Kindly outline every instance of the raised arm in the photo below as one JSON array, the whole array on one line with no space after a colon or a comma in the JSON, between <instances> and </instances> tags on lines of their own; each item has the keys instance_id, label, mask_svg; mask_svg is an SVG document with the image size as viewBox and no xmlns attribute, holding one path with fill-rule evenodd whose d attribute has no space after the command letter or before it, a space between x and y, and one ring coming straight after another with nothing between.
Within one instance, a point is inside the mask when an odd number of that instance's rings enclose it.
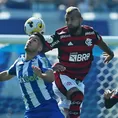
<instances>
[{"instance_id":1,"label":"raised arm","mask_svg":"<svg viewBox=\"0 0 118 118\"><path fill-rule=\"evenodd\" d=\"M14 76L9 74L7 70L5 71L0 72L0 81L5 81L10 79L14 77Z\"/></svg>"},{"instance_id":2,"label":"raised arm","mask_svg":"<svg viewBox=\"0 0 118 118\"><path fill-rule=\"evenodd\" d=\"M106 63L107 63L114 57L114 53L113 52L107 45L103 40L101 40L98 45L101 49L105 52L103 56L105 56L106 57L104 61Z\"/></svg>"},{"instance_id":3,"label":"raised arm","mask_svg":"<svg viewBox=\"0 0 118 118\"><path fill-rule=\"evenodd\" d=\"M60 38L60 37L57 33L56 31L55 34L50 36L45 36L43 40L42 40L44 45L43 50L43 52L47 52L53 49L57 48L61 45Z\"/></svg>"}]
</instances>

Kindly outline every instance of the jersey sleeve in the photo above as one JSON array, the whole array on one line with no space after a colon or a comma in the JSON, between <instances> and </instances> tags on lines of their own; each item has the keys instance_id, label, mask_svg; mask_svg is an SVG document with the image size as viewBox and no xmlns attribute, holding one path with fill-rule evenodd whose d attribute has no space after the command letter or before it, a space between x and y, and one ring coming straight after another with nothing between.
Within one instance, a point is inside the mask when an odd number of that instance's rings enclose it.
<instances>
[{"instance_id":1,"label":"jersey sleeve","mask_svg":"<svg viewBox=\"0 0 118 118\"><path fill-rule=\"evenodd\" d=\"M11 75L16 75L16 69L17 59L10 67L8 70L8 73Z\"/></svg>"},{"instance_id":2,"label":"jersey sleeve","mask_svg":"<svg viewBox=\"0 0 118 118\"><path fill-rule=\"evenodd\" d=\"M60 37L56 31L55 34L50 36L47 36L45 37L46 45L50 50L56 48L58 48L60 44Z\"/></svg>"},{"instance_id":3,"label":"jersey sleeve","mask_svg":"<svg viewBox=\"0 0 118 118\"><path fill-rule=\"evenodd\" d=\"M95 44L98 45L102 39L101 35L99 35L99 33L95 31L95 32L96 37Z\"/></svg>"}]
</instances>

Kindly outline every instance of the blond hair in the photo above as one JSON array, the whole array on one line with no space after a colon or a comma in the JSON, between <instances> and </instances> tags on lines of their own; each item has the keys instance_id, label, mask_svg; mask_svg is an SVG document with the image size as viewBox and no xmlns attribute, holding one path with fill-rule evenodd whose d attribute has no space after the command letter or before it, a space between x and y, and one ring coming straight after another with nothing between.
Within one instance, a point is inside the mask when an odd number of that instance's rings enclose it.
<instances>
[{"instance_id":1,"label":"blond hair","mask_svg":"<svg viewBox=\"0 0 118 118\"><path fill-rule=\"evenodd\" d=\"M78 10L76 11L80 12L79 8L71 6L66 9L66 14L67 14L73 11L74 10Z\"/></svg>"}]
</instances>

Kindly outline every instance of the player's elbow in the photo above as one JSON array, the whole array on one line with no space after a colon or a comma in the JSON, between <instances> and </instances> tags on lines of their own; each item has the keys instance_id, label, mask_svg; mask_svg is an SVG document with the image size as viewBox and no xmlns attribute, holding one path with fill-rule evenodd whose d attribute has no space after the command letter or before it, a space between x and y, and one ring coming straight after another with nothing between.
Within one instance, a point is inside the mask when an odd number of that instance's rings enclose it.
<instances>
[{"instance_id":1,"label":"player's elbow","mask_svg":"<svg viewBox=\"0 0 118 118\"><path fill-rule=\"evenodd\" d=\"M105 101L104 105L106 109L108 109L112 108L115 104L112 99L105 99Z\"/></svg>"},{"instance_id":2,"label":"player's elbow","mask_svg":"<svg viewBox=\"0 0 118 118\"><path fill-rule=\"evenodd\" d=\"M112 105L107 105L109 104L105 105L105 108L108 109L112 108L114 106Z\"/></svg>"}]
</instances>

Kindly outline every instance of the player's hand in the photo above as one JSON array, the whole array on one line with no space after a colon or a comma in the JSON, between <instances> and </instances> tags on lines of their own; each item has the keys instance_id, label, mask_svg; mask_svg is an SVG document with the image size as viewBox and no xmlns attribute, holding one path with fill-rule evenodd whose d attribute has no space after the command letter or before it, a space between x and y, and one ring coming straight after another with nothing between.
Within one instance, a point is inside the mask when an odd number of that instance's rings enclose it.
<instances>
[{"instance_id":1,"label":"player's hand","mask_svg":"<svg viewBox=\"0 0 118 118\"><path fill-rule=\"evenodd\" d=\"M42 73L40 68L36 66L32 65L33 72L37 75L37 76L42 77Z\"/></svg>"},{"instance_id":2,"label":"player's hand","mask_svg":"<svg viewBox=\"0 0 118 118\"><path fill-rule=\"evenodd\" d=\"M110 99L114 94L114 90L112 90L112 91L108 89L109 90L105 90L104 95L105 100L106 99Z\"/></svg>"},{"instance_id":3,"label":"player's hand","mask_svg":"<svg viewBox=\"0 0 118 118\"><path fill-rule=\"evenodd\" d=\"M114 54L112 54L110 55L105 52L104 51L103 56L105 59L104 58L104 63L109 63L109 62L114 56Z\"/></svg>"},{"instance_id":4,"label":"player's hand","mask_svg":"<svg viewBox=\"0 0 118 118\"><path fill-rule=\"evenodd\" d=\"M53 70L58 72L65 71L66 70L66 66L65 68L62 64L59 63L57 63L53 65L52 68Z\"/></svg>"}]
</instances>

